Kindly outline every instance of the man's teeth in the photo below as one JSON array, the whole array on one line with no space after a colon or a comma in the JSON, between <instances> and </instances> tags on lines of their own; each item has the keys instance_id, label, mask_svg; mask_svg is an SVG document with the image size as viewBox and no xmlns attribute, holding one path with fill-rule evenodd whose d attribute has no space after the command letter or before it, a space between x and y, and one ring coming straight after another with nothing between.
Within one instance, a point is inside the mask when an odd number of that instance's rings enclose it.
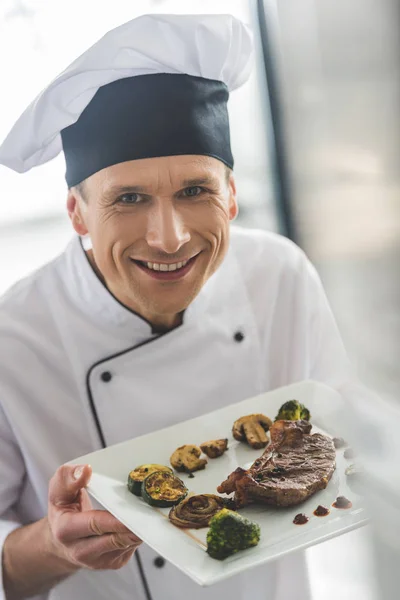
<instances>
[{"instance_id":1,"label":"man's teeth","mask_svg":"<svg viewBox=\"0 0 400 600\"><path fill-rule=\"evenodd\" d=\"M148 268L157 271L174 271L183 267L187 264L188 261L185 261L176 263L172 264L168 264L154 263L149 262L145 263L147 267Z\"/></svg>"}]
</instances>

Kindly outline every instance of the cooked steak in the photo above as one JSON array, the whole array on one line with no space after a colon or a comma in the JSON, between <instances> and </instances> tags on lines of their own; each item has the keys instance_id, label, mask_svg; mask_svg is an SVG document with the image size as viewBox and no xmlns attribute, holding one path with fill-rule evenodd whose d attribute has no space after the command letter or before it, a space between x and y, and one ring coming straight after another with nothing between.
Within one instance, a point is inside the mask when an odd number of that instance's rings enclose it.
<instances>
[{"instance_id":1,"label":"cooked steak","mask_svg":"<svg viewBox=\"0 0 400 600\"><path fill-rule=\"evenodd\" d=\"M228 494L235 492L235 501L237 508L250 503L257 503L278 506L290 506L299 504L317 491L326 487L335 469L335 448L332 440L321 434L310 434L311 424L305 421L285 421L281 420L274 423L270 430L271 442L264 452L262 456L255 461L249 470L238 468L217 488L218 492Z\"/></svg>"}]
</instances>

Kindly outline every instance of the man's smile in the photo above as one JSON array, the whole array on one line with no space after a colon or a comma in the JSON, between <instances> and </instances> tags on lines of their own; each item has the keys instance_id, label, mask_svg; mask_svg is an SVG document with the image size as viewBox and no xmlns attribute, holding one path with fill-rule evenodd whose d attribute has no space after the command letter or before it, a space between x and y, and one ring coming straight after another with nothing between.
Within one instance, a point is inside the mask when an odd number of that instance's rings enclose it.
<instances>
[{"instance_id":1,"label":"man's smile","mask_svg":"<svg viewBox=\"0 0 400 600\"><path fill-rule=\"evenodd\" d=\"M186 276L192 269L200 253L199 253L189 259L175 263L161 263L147 262L133 259L129 259L143 272L154 279L161 281L174 281L179 280Z\"/></svg>"}]
</instances>

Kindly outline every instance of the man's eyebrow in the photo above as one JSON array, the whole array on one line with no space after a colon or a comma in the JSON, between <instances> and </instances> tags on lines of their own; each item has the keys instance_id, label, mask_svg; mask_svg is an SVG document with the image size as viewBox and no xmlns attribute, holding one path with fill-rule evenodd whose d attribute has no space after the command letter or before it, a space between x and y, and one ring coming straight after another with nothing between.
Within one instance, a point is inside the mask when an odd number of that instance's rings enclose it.
<instances>
[{"instance_id":1,"label":"man's eyebrow","mask_svg":"<svg viewBox=\"0 0 400 600\"><path fill-rule=\"evenodd\" d=\"M207 177L201 177L197 178L187 179L182 182L183 187L192 187L206 185L214 185L219 181L215 178L213 177L209 177L205 176Z\"/></svg>"}]
</instances>

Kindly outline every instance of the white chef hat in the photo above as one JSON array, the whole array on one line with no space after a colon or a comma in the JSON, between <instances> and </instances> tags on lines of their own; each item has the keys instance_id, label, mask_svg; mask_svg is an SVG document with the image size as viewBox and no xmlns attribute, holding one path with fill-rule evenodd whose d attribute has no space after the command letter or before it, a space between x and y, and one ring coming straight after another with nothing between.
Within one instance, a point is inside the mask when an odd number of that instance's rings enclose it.
<instances>
[{"instance_id":1,"label":"white chef hat","mask_svg":"<svg viewBox=\"0 0 400 600\"><path fill-rule=\"evenodd\" d=\"M227 104L229 93L243 84L250 74L252 45L250 32L242 22L230 15L145 15L130 21L110 31L69 66L44 89L22 114L0 147L0 163L18 172L25 172L50 160L64 150L67 168L66 179L69 186L75 185L90 175L108 166L129 160L159 156L190 154L202 154L216 157L232 168Z\"/></svg>"}]
</instances>

